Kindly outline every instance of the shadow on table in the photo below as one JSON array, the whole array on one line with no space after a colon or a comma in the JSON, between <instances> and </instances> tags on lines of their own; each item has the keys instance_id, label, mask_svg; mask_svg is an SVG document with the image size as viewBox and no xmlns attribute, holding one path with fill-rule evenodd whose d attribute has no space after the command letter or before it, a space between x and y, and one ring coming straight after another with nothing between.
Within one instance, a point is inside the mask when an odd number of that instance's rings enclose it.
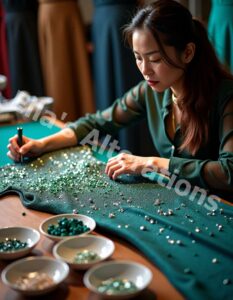
<instances>
[{"instance_id":1,"label":"shadow on table","mask_svg":"<svg viewBox=\"0 0 233 300\"><path fill-rule=\"evenodd\" d=\"M149 289L145 289L143 292L136 296L132 298L129 299L133 300L156 300L156 295ZM88 300L104 300L107 299L103 297L96 294L92 292L91 291L87 299Z\"/></svg>"},{"instance_id":2,"label":"shadow on table","mask_svg":"<svg viewBox=\"0 0 233 300\"><path fill-rule=\"evenodd\" d=\"M37 296L27 296L15 291L11 289L9 289L5 295L4 299L24 300L52 300L50 299L62 300L67 299L69 292L69 290L66 283L62 283L59 287L55 289L55 290L43 295Z\"/></svg>"}]
</instances>

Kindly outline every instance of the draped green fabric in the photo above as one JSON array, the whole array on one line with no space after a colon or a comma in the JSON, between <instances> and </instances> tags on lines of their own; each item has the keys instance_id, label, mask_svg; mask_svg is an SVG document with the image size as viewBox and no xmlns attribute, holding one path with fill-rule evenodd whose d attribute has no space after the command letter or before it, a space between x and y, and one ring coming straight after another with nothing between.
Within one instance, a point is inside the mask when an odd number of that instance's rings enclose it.
<instances>
[{"instance_id":1,"label":"draped green fabric","mask_svg":"<svg viewBox=\"0 0 233 300\"><path fill-rule=\"evenodd\" d=\"M171 283L184 295L185 299L232 299L233 287L233 273L232 269L233 261L233 207L219 202L212 198L195 193L192 189L188 195L178 186L170 187L168 180L155 174L147 174L143 176L133 176L123 175L116 181L110 180L104 173L107 152L100 153L104 149L96 148L93 152L85 147L76 147L46 154L36 160L21 164L13 164L0 167L0 195L5 195L13 192L18 194L23 204L28 208L57 214L62 213L72 213L74 209L80 213L93 217L97 223L97 230L103 230L127 240L136 247L167 276Z\"/></svg>"}]
</instances>

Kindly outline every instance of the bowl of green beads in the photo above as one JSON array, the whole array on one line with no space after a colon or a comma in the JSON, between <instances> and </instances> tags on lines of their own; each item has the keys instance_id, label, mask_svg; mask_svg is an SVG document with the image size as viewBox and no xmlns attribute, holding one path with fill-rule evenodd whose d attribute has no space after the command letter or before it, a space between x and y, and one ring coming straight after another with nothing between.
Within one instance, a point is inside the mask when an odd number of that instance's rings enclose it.
<instances>
[{"instance_id":1,"label":"bowl of green beads","mask_svg":"<svg viewBox=\"0 0 233 300\"><path fill-rule=\"evenodd\" d=\"M87 235L79 237L72 237L68 239L61 241L54 246L53 250L53 254L56 258L64 261L69 264L69 266L73 269L81 270L85 270L105 260L110 257L113 253L115 249L114 243L109 239L105 237L97 235Z\"/></svg>"},{"instance_id":2,"label":"bowl of green beads","mask_svg":"<svg viewBox=\"0 0 233 300\"><path fill-rule=\"evenodd\" d=\"M59 214L46 219L40 224L39 229L42 234L54 241L58 241L75 236L80 236L85 235L93 231L96 227L96 223L94 219L88 216L80 214Z\"/></svg>"},{"instance_id":3,"label":"bowl of green beads","mask_svg":"<svg viewBox=\"0 0 233 300\"><path fill-rule=\"evenodd\" d=\"M40 233L36 230L32 228L26 227L3 227L5 228L0 228L0 259L16 259L25 256L30 253L39 241L40 239Z\"/></svg>"},{"instance_id":4,"label":"bowl of green beads","mask_svg":"<svg viewBox=\"0 0 233 300\"><path fill-rule=\"evenodd\" d=\"M118 299L128 299L134 297L143 291L150 283L152 279L152 273L146 266L132 261L120 260L115 261L103 262L89 269L85 274L83 280L86 287L93 292L101 296L101 298Z\"/></svg>"}]
</instances>

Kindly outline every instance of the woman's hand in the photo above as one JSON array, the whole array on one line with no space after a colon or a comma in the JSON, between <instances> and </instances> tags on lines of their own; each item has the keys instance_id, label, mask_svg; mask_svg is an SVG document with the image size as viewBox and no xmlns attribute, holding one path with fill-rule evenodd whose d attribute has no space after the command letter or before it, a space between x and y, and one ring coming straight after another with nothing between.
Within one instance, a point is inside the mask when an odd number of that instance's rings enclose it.
<instances>
[{"instance_id":1,"label":"woman's hand","mask_svg":"<svg viewBox=\"0 0 233 300\"><path fill-rule=\"evenodd\" d=\"M142 174L149 171L153 171L160 172L161 169L168 169L169 161L169 159L162 158L156 157L145 157L137 156L125 153L122 153L112 158L110 158L106 166L105 172L108 176L114 180L120 175L125 174Z\"/></svg>"},{"instance_id":2,"label":"woman's hand","mask_svg":"<svg viewBox=\"0 0 233 300\"><path fill-rule=\"evenodd\" d=\"M43 150L44 146L42 141L38 140L34 140L23 136L23 144L20 148L17 142L18 138L18 137L16 134L15 136L9 139L9 143L7 148L9 149L8 153L7 154L8 157L17 162L20 161L21 154L22 155L26 157L36 157L40 155L44 152Z\"/></svg>"}]
</instances>

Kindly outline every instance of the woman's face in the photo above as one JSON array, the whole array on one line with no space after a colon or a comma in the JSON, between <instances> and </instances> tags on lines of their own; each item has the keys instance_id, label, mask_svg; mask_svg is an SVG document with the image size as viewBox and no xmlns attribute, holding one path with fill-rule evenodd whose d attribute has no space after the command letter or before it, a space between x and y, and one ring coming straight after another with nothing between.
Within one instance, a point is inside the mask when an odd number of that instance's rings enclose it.
<instances>
[{"instance_id":1,"label":"woman's face","mask_svg":"<svg viewBox=\"0 0 233 300\"><path fill-rule=\"evenodd\" d=\"M136 63L140 71L152 89L158 92L161 92L168 88L172 88L173 91L177 94L181 93L184 70L173 66L167 63L162 57L160 53L158 45L156 41L150 31L146 29L139 29L133 32L132 41L133 51L136 59ZM181 59L178 58L174 47L170 46L164 46L164 49L171 60L180 66L184 68L185 64L182 63Z\"/></svg>"}]
</instances>

